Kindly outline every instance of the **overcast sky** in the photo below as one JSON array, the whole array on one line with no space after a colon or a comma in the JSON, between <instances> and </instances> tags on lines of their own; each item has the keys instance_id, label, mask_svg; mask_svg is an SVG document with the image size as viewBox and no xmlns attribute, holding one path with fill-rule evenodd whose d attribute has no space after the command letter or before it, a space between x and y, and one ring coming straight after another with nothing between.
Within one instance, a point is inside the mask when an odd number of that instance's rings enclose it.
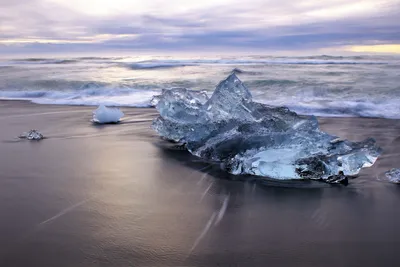
<instances>
[{"instance_id":1,"label":"overcast sky","mask_svg":"<svg viewBox=\"0 0 400 267\"><path fill-rule=\"evenodd\" d=\"M315 51L315 53L328 51L387 52L400 52L400 0L248 0L168 0L0 0L0 53L78 52L113 51L255 51Z\"/></svg>"}]
</instances>

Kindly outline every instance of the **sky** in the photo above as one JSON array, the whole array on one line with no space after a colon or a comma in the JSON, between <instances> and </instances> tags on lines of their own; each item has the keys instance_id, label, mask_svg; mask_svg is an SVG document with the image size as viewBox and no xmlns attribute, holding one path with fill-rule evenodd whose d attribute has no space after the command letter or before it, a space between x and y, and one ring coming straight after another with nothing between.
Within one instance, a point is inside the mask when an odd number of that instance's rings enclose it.
<instances>
[{"instance_id":1,"label":"sky","mask_svg":"<svg viewBox=\"0 0 400 267\"><path fill-rule=\"evenodd\" d=\"M305 51L313 53L342 53L346 52L363 53L400 53L400 0L272 0L203 0L199 1L185 0L6 0L0 0L0 54L31 53L84 53L121 51L194 52L215 51L278 52Z\"/></svg>"}]
</instances>

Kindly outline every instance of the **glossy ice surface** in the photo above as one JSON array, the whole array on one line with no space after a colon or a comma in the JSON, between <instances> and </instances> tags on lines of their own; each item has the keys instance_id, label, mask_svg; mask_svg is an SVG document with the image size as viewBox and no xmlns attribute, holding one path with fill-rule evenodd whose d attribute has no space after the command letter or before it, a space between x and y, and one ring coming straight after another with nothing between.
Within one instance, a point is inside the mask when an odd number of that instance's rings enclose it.
<instances>
[{"instance_id":1,"label":"glossy ice surface","mask_svg":"<svg viewBox=\"0 0 400 267\"><path fill-rule=\"evenodd\" d=\"M152 100L160 114L153 122L153 128L163 137L172 141L184 144L191 153L205 160L218 162L229 172L233 174L248 174L278 179L322 179L332 182L344 179L345 176L356 175L364 167L372 166L380 153L380 149L375 145L375 140L370 138L360 142L347 141L320 131L317 119L313 116L300 116L284 107L274 107L264 104L253 102L251 93L233 72L226 79L220 82L209 99L205 93L180 88L163 91L162 95L157 96Z\"/></svg>"},{"instance_id":2,"label":"glossy ice surface","mask_svg":"<svg viewBox=\"0 0 400 267\"><path fill-rule=\"evenodd\" d=\"M100 105L93 113L93 122L101 124L110 123L116 123L120 121L120 120L124 115L122 111L121 111L117 108L109 108L103 105Z\"/></svg>"}]
</instances>

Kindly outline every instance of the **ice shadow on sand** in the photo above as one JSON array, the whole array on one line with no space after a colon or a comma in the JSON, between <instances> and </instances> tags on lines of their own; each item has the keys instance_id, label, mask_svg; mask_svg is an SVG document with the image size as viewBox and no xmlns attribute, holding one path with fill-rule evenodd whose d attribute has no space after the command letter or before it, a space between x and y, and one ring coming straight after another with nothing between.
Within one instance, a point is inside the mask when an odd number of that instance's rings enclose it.
<instances>
[{"instance_id":1,"label":"ice shadow on sand","mask_svg":"<svg viewBox=\"0 0 400 267\"><path fill-rule=\"evenodd\" d=\"M191 154L182 147L170 142L161 139L157 142L152 143L159 148L161 153L167 158L175 160L179 162L183 165L201 173L205 173L217 179L237 181L241 181L249 183L253 183L261 186L270 187L294 188L315 189L320 188L343 187L345 185L337 184L328 184L323 182L312 180L279 180L265 177L261 177L249 175L233 175L223 170L218 163L213 163L207 162Z\"/></svg>"}]
</instances>

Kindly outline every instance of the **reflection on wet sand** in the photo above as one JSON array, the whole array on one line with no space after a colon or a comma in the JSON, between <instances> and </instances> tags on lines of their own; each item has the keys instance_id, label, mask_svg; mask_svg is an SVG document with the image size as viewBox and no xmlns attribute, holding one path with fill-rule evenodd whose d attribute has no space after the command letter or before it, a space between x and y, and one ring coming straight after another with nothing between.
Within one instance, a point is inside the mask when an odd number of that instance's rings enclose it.
<instances>
[{"instance_id":1,"label":"reflection on wet sand","mask_svg":"<svg viewBox=\"0 0 400 267\"><path fill-rule=\"evenodd\" d=\"M374 166L365 170L347 186L337 186L316 182L262 180L254 177L238 177L227 174L214 165L202 162L185 151L174 150L151 131L148 124L155 111L146 109L125 109L126 119L132 122L137 116L146 121L99 128L89 123L90 116L78 116L74 113L57 112L61 107L14 103L0 110L0 118L13 113L13 109L47 115L39 116L6 118L1 120L0 143L0 212L2 216L0 222L0 266L259 266L384 266L392 266L397 262L398 226L400 222L397 210L400 187L378 180L375 176L398 164L399 142L400 122L395 120L321 118L322 126L327 132L357 139L374 135L385 153ZM43 130L49 138L40 143L18 142L6 142L27 128L27 124ZM67 107L72 110L85 110L79 107ZM77 134L86 138L68 138ZM381 128L387 129L376 135Z\"/></svg>"}]
</instances>

